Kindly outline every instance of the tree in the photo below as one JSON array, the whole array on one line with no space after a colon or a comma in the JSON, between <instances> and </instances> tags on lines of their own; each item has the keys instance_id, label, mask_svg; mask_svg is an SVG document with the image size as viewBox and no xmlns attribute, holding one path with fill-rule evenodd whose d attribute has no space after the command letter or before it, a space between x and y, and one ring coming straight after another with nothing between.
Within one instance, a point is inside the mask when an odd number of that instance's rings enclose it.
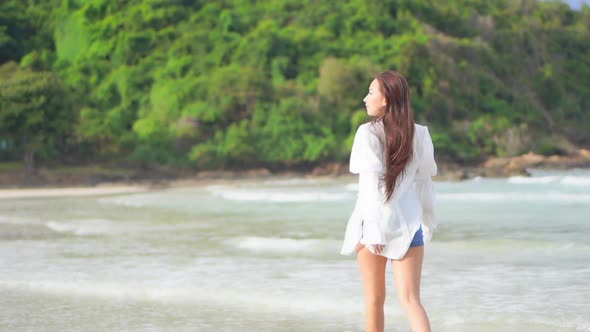
<instances>
[{"instance_id":1,"label":"tree","mask_svg":"<svg viewBox=\"0 0 590 332\"><path fill-rule=\"evenodd\" d=\"M24 158L27 174L34 173L36 155L47 156L55 152L60 143L65 141L70 134L75 123L75 114L68 93L57 76L50 72L33 72L29 70L20 68L14 63L9 63L0 67L0 137L9 138L24 150Z\"/></svg>"}]
</instances>

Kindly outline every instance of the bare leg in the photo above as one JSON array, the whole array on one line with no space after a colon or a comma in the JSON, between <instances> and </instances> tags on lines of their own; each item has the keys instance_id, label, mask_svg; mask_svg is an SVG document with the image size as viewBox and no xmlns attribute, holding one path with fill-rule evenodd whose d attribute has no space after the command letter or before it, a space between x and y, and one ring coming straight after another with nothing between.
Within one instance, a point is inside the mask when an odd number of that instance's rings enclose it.
<instances>
[{"instance_id":1,"label":"bare leg","mask_svg":"<svg viewBox=\"0 0 590 332\"><path fill-rule=\"evenodd\" d=\"M357 257L359 264L364 286L365 300L365 308L366 332L384 332L384 310L383 310L385 299L385 274L387 262L387 258L382 256L375 255L363 246L358 252Z\"/></svg>"},{"instance_id":2,"label":"bare leg","mask_svg":"<svg viewBox=\"0 0 590 332\"><path fill-rule=\"evenodd\" d=\"M413 332L431 332L429 320L420 300L420 283L422 266L424 254L424 246L417 246L415 247L410 247L403 259L399 260L392 260L395 282L400 302L407 314Z\"/></svg>"}]
</instances>

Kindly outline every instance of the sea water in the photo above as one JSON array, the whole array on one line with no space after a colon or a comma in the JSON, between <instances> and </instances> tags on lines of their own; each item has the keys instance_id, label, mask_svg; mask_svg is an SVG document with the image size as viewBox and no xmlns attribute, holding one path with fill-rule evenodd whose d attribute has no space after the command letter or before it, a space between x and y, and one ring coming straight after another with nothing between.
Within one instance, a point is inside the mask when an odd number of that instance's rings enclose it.
<instances>
[{"instance_id":1,"label":"sea water","mask_svg":"<svg viewBox=\"0 0 590 332\"><path fill-rule=\"evenodd\" d=\"M338 255L345 228L358 192L354 177L330 179L283 179L228 181L130 194L93 197L63 197L0 200L0 331L364 331L362 286L355 256ZM590 170L533 171L533 176L502 179L478 178L460 182L436 182L439 225L432 241L426 248L422 282L422 299L435 331L590 331ZM396 297L391 264L387 268L386 331L410 331L409 325Z\"/></svg>"}]
</instances>

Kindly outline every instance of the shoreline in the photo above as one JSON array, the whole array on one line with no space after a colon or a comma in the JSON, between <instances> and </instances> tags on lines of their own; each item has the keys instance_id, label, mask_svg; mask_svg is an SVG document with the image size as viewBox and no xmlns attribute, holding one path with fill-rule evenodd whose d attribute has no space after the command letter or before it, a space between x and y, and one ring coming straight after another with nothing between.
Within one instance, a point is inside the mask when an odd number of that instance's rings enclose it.
<instances>
[{"instance_id":1,"label":"shoreline","mask_svg":"<svg viewBox=\"0 0 590 332\"><path fill-rule=\"evenodd\" d=\"M0 198L71 196L79 196L142 192L157 189L192 186L219 182L274 180L297 178L315 179L356 177L348 171L348 163L324 163L309 171L300 171L288 170L273 172L265 168L238 170L192 171L167 169L147 171L116 169L79 168L74 172L67 169L41 169L34 177L26 177L20 170L0 171ZM590 169L590 150L580 149L577 154L566 156L544 156L531 153L509 158L490 158L480 164L472 165L463 165L441 161L438 164L439 175L435 176L435 181L460 181L477 177L494 178L506 178L512 176L530 176L529 169L565 170L572 169Z\"/></svg>"},{"instance_id":2,"label":"shoreline","mask_svg":"<svg viewBox=\"0 0 590 332\"><path fill-rule=\"evenodd\" d=\"M106 195L125 194L145 192L149 190L149 188L143 186L121 185L116 186L80 187L47 188L22 188L4 189L0 188L0 200L7 199L36 198L67 197L72 197L95 196Z\"/></svg>"},{"instance_id":3,"label":"shoreline","mask_svg":"<svg viewBox=\"0 0 590 332\"><path fill-rule=\"evenodd\" d=\"M290 180L294 178L299 178L315 180L340 178L355 181L357 177L353 174L325 175L314 175L309 173L291 172L285 172L269 174L250 171L245 172L233 171L208 171L206 177L198 173L194 176L171 179L147 179L135 181L128 181L124 180L94 184L84 183L71 183L67 185L47 183L36 186L0 186L0 200L62 197L80 197L142 193L153 191L197 186L227 184L237 181L249 181L253 182L262 181L273 181ZM484 175L477 175L479 169L468 168L453 172L434 176L434 181L446 181L457 182L472 179L478 177L489 177ZM535 168L537 169L558 170L581 169L590 169L590 167L574 167L572 168ZM527 174L514 174L506 176L495 176L492 178L507 178L513 176L531 176ZM473 174L473 177L461 177L465 174Z\"/></svg>"}]
</instances>

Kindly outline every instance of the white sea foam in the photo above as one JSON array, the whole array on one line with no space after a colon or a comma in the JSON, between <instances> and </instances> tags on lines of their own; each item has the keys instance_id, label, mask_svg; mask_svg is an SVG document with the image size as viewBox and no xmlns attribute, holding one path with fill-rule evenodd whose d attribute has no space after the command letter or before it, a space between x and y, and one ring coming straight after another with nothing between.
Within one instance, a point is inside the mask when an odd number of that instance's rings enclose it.
<instances>
[{"instance_id":1,"label":"white sea foam","mask_svg":"<svg viewBox=\"0 0 590 332\"><path fill-rule=\"evenodd\" d=\"M294 296L286 296L280 291L265 291L254 288L200 287L166 286L135 283L129 283L86 281L74 281L70 282L56 281L34 281L0 280L0 289L19 289L39 293L63 296L75 296L101 298L106 300L133 301L149 301L182 304L194 304L205 303L209 305L219 305L225 307L232 307L253 312L261 312L302 313L323 315L328 314L342 315L342 312L362 314L362 305L359 301L339 299L338 306L334 306L334 298L319 292L312 295L308 292Z\"/></svg>"},{"instance_id":2,"label":"white sea foam","mask_svg":"<svg viewBox=\"0 0 590 332\"><path fill-rule=\"evenodd\" d=\"M590 331L590 321L587 316L577 315L573 317L564 318L562 317L556 317L553 315L540 315L533 318L532 321L537 324L541 324L550 327L552 327L554 331L565 331L565 329L576 331Z\"/></svg>"},{"instance_id":3,"label":"white sea foam","mask_svg":"<svg viewBox=\"0 0 590 332\"><path fill-rule=\"evenodd\" d=\"M19 217L7 216L0 215L0 224L15 225L23 225L38 224L38 222L24 218Z\"/></svg>"},{"instance_id":4,"label":"white sea foam","mask_svg":"<svg viewBox=\"0 0 590 332\"><path fill-rule=\"evenodd\" d=\"M502 192L492 193L470 192L463 193L440 193L437 195L437 199L450 201L467 201L490 202L541 202L564 203L583 203L590 202L590 194L558 193L560 192L541 192L537 193L525 192Z\"/></svg>"},{"instance_id":5,"label":"white sea foam","mask_svg":"<svg viewBox=\"0 0 590 332\"><path fill-rule=\"evenodd\" d=\"M241 290L222 288L201 290L199 295L208 302L224 306L232 305L244 310L252 312L273 312L288 313L324 316L329 315L340 316L350 314L362 315L363 309L362 302L352 297L346 298L336 298L338 305L335 305L335 300L334 295L328 294L318 291L312 293L308 292L289 292L289 295L281 291L258 291L254 289Z\"/></svg>"},{"instance_id":6,"label":"white sea foam","mask_svg":"<svg viewBox=\"0 0 590 332\"><path fill-rule=\"evenodd\" d=\"M63 233L71 233L75 235L83 236L105 234L116 232L116 228L112 222L107 220L83 220L79 221L74 221L64 222L50 221L46 223L47 227L56 232Z\"/></svg>"},{"instance_id":7,"label":"white sea foam","mask_svg":"<svg viewBox=\"0 0 590 332\"><path fill-rule=\"evenodd\" d=\"M137 222L119 222L102 219L95 219L91 220L79 220L57 221L50 221L45 223L45 226L54 232L70 234L81 236L88 236L106 234L106 235L119 234L133 234L149 232L159 232L192 230L201 228L204 224L197 224L193 223L185 224L153 224Z\"/></svg>"},{"instance_id":8,"label":"white sea foam","mask_svg":"<svg viewBox=\"0 0 590 332\"><path fill-rule=\"evenodd\" d=\"M566 176L552 175L547 175L545 176L537 176L529 177L519 176L515 176L508 178L507 182L515 184L544 184L557 183L568 186L573 186L590 187L590 176L570 175Z\"/></svg>"},{"instance_id":9,"label":"white sea foam","mask_svg":"<svg viewBox=\"0 0 590 332\"><path fill-rule=\"evenodd\" d=\"M473 178L470 180L473 182L480 182L484 179L483 178L482 176L477 176Z\"/></svg>"},{"instance_id":10,"label":"white sea foam","mask_svg":"<svg viewBox=\"0 0 590 332\"><path fill-rule=\"evenodd\" d=\"M210 185L205 188L210 192L217 192L226 190L232 187L225 185Z\"/></svg>"},{"instance_id":11,"label":"white sea foam","mask_svg":"<svg viewBox=\"0 0 590 332\"><path fill-rule=\"evenodd\" d=\"M493 250L507 251L518 250L521 252L545 252L549 254L561 254L573 251L586 251L590 249L589 245L586 245L574 242L562 242L535 240L509 239L498 239L476 240L457 240L440 244L441 250L458 250L481 251L487 251L489 252Z\"/></svg>"},{"instance_id":12,"label":"white sea foam","mask_svg":"<svg viewBox=\"0 0 590 332\"><path fill-rule=\"evenodd\" d=\"M171 297L181 298L187 296L187 293L181 291L175 292L172 290L163 293L161 289L118 283L83 281L60 282L62 281L30 281L0 280L0 288L25 289L34 292L39 292L49 294L79 296L89 296L109 299L132 300L138 300L164 298L166 294Z\"/></svg>"},{"instance_id":13,"label":"white sea foam","mask_svg":"<svg viewBox=\"0 0 590 332\"><path fill-rule=\"evenodd\" d=\"M298 239L288 238L266 237L245 237L245 238L232 239L232 243L239 248L257 252L268 252L272 253L276 252L285 253L291 253L310 252L320 247L323 241L318 239Z\"/></svg>"},{"instance_id":14,"label":"white sea foam","mask_svg":"<svg viewBox=\"0 0 590 332\"><path fill-rule=\"evenodd\" d=\"M285 191L267 190L245 189L239 189L227 187L216 186L207 188L214 195L227 200L238 201L264 201L281 203L300 202L318 202L343 201L351 199L352 195L349 193L337 193L313 191Z\"/></svg>"},{"instance_id":15,"label":"white sea foam","mask_svg":"<svg viewBox=\"0 0 590 332\"><path fill-rule=\"evenodd\" d=\"M17 224L12 217L4 216L0 215L0 224Z\"/></svg>"},{"instance_id":16,"label":"white sea foam","mask_svg":"<svg viewBox=\"0 0 590 332\"><path fill-rule=\"evenodd\" d=\"M586 176L566 176L561 179L560 183L564 185L573 186L590 187L590 177Z\"/></svg>"},{"instance_id":17,"label":"white sea foam","mask_svg":"<svg viewBox=\"0 0 590 332\"><path fill-rule=\"evenodd\" d=\"M270 180L264 181L264 184L271 185L304 185L315 184L320 183L320 181L316 179L293 178L292 178L290 179L286 179Z\"/></svg>"},{"instance_id":18,"label":"white sea foam","mask_svg":"<svg viewBox=\"0 0 590 332\"><path fill-rule=\"evenodd\" d=\"M559 178L557 176L553 176L531 177L517 176L513 176L507 179L509 183L520 184L546 184L554 182Z\"/></svg>"},{"instance_id":19,"label":"white sea foam","mask_svg":"<svg viewBox=\"0 0 590 332\"><path fill-rule=\"evenodd\" d=\"M347 184L345 187L347 191L358 191L359 185L358 187L358 183L350 183L352 184Z\"/></svg>"},{"instance_id":20,"label":"white sea foam","mask_svg":"<svg viewBox=\"0 0 590 332\"><path fill-rule=\"evenodd\" d=\"M125 196L123 197L111 197L99 199L99 203L104 204L112 204L130 207L142 207L150 205L143 197L139 196Z\"/></svg>"}]
</instances>

